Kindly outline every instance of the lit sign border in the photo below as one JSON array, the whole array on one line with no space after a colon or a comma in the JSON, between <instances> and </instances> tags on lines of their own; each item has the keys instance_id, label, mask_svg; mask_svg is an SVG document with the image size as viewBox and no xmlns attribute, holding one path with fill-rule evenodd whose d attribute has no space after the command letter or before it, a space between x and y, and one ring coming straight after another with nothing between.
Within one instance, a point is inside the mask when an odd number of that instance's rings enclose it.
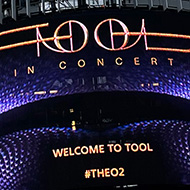
<instances>
[{"instance_id":1,"label":"lit sign border","mask_svg":"<svg viewBox=\"0 0 190 190\"><path fill-rule=\"evenodd\" d=\"M176 38L181 39L190 39L190 35L176 34L168 33L146 32L145 24L145 20L143 18L142 20L141 31L139 32L129 32L129 31L126 25L121 21L117 19L110 18L105 20L104 20L97 25L94 31L94 38L97 44L101 47L109 51L114 51L125 50L130 48L136 45L143 36L144 36L145 49L151 51L149 50L156 51L181 52L182 53L190 53L190 49L171 48L167 47L152 47L148 46L148 41L147 36L156 37ZM37 56L40 57L40 49L39 44L42 43L46 47L52 51L54 51L60 53L73 53L81 51L87 44L88 40L88 30L84 24L78 21L74 20L69 20L59 25L55 31L53 37L43 38L40 31L40 28L47 27L49 26L49 23L47 23L35 25L4 31L0 33L0 37L1 36L18 32L36 29L36 39L17 43L10 44L8 45L0 46L0 51L14 48L27 45L37 44ZM81 47L75 50L73 48L73 44L72 25L73 23L78 24L82 29L84 34L84 38L83 43ZM98 33L100 28L102 24L107 23L105 22L109 22L109 26L111 42L111 48L107 47L102 44ZM114 36L124 36L124 41L121 47L117 48L114 47ZM59 31L65 24L69 24L69 35L59 36L58 37ZM70 39L70 50L67 50L62 47L59 40L63 40L66 39ZM122 27L123 31L124 32L113 32L112 23L116 22ZM138 37L136 41L132 44L128 46L126 46L128 42L128 36L136 36ZM48 42L49 41L54 41L55 44L58 49L53 48L49 46L46 42Z\"/></svg>"}]
</instances>

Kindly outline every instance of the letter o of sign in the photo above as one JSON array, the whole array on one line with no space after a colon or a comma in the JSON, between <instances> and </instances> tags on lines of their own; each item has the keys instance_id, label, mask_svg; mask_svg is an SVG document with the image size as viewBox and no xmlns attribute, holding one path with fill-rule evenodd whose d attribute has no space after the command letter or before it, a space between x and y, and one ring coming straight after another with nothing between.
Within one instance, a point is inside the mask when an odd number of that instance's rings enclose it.
<instances>
[{"instance_id":1,"label":"letter o of sign","mask_svg":"<svg viewBox=\"0 0 190 190\"><path fill-rule=\"evenodd\" d=\"M88 41L88 31L85 25L78 21L74 20L70 20L68 21L67 21L58 26L54 33L54 42L58 49L61 50L66 53L72 53L77 52L83 49L86 45ZM73 44L73 40L72 27L72 23L78 24L82 29L84 34L84 39L83 43L81 47L75 50L74 51ZM60 29L65 25L68 24L69 24L69 35L59 36L58 37ZM60 42L60 40L64 40L65 39L70 39L70 44L71 50L64 49L61 45Z\"/></svg>"},{"instance_id":2,"label":"letter o of sign","mask_svg":"<svg viewBox=\"0 0 190 190\"><path fill-rule=\"evenodd\" d=\"M112 51L116 51L121 50L127 45L128 41L128 36L129 32L127 27L124 23L119 20L115 19L107 19L99 23L95 29L94 34L95 41L96 41L99 46L107 50ZM102 43L99 36L99 30L101 25L107 22L108 22L109 22L110 35L111 39L111 46L112 46L111 48L107 47L104 45ZM115 48L114 45L114 36L124 36L124 39L123 43L119 48ZM116 22L120 24L123 30L123 32L113 32L112 22Z\"/></svg>"}]
</instances>

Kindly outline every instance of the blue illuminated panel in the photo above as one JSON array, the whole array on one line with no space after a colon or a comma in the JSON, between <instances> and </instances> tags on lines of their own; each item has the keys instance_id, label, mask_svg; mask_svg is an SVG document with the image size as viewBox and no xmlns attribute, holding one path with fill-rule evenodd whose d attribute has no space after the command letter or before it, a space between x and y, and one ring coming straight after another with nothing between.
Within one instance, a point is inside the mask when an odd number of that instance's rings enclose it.
<instances>
[{"instance_id":1,"label":"blue illuminated panel","mask_svg":"<svg viewBox=\"0 0 190 190\"><path fill-rule=\"evenodd\" d=\"M18 131L0 138L0 173L1 177L0 188L3 190L18 190L31 188L40 187L43 189L43 185L40 176L44 175L47 180L48 176L40 169L44 167L49 167L47 163L48 157L46 152L51 152L50 147L55 147L58 143L63 147L72 145L71 140L72 139L85 145L93 142L96 143L99 138L105 141L121 139L130 140L137 138L141 139L149 139L149 142L153 147L152 142L160 146L154 147L154 151L158 151L157 160L163 161L166 169L169 165L172 169L165 175L169 183L175 183L170 177L176 179L178 183L187 184L190 182L188 177L190 157L189 152L190 123L188 122L171 120L152 120L150 121L144 121L133 123L123 126L119 126L113 129L100 133L83 130L72 131L70 128L60 128L56 127L38 128ZM140 179L143 179L144 183L150 183L149 180L140 175ZM89 163L88 168L94 167L95 163ZM120 160L125 159L122 155L117 155ZM66 162L67 158L62 158L60 163ZM62 179L63 184L66 186L67 182ZM81 171L86 170L81 165ZM61 171L67 173L68 169ZM141 167L137 169L141 172ZM151 158L155 160L155 157ZM164 183L167 181L161 181Z\"/></svg>"},{"instance_id":2,"label":"blue illuminated panel","mask_svg":"<svg viewBox=\"0 0 190 190\"><path fill-rule=\"evenodd\" d=\"M49 66L47 68L43 68L43 72L39 72L38 74L31 75L26 77L22 72L16 80L14 77L10 78L3 77L3 84L1 89L0 98L1 101L0 106L0 114L16 107L39 100L57 96L62 96L77 93L83 93L99 91L136 91L151 92L170 95L187 99L190 99L190 76L189 72L184 65L171 67L169 66L135 66L131 67L126 65L120 66L108 66L104 68L99 65L98 69L96 65L93 67L83 68L81 71L79 68L69 69L62 71L57 68Z\"/></svg>"}]
</instances>

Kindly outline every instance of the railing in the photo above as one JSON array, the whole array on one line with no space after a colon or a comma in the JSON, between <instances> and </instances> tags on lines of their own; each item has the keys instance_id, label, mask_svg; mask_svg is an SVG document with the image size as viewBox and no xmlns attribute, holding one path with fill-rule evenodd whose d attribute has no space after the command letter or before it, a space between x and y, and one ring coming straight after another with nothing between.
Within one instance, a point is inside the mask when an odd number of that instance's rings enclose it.
<instances>
[{"instance_id":1,"label":"railing","mask_svg":"<svg viewBox=\"0 0 190 190\"><path fill-rule=\"evenodd\" d=\"M0 21L1 25L7 18L10 18L16 20L21 17L30 17L37 14L42 14L40 13L46 14L52 12L59 12L70 9L80 9L107 8L111 7L122 8L135 8L139 7L143 8L154 9L160 8L164 10L169 9L175 10L179 12L180 11L190 11L190 0L0 0Z\"/></svg>"}]
</instances>

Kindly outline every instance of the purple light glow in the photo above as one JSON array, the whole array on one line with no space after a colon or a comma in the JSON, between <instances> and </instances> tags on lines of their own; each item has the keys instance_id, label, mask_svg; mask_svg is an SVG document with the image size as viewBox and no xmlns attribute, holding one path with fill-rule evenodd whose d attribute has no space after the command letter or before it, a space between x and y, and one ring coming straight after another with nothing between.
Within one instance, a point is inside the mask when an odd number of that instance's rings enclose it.
<instances>
[{"instance_id":1,"label":"purple light glow","mask_svg":"<svg viewBox=\"0 0 190 190\"><path fill-rule=\"evenodd\" d=\"M169 95L179 97L186 99L190 99L190 72L181 66L182 67L144 67L127 68L121 67L119 71L116 67L112 67L107 69L105 73L98 71L89 70L87 71L81 70L80 73L73 74L73 71L69 69L65 71L65 75L61 72L51 72L51 69L48 69L39 75L34 75L30 78L26 79L23 84L23 80L12 78L4 80L3 85L0 91L0 113L3 113L20 106L37 101L57 96L64 96L69 94L84 93L102 91L132 91L151 92Z\"/></svg>"},{"instance_id":2,"label":"purple light glow","mask_svg":"<svg viewBox=\"0 0 190 190\"><path fill-rule=\"evenodd\" d=\"M26 190L28 185L41 183L40 182L37 175L42 174L40 168L47 158L43 156L48 149L49 145L59 142L63 146L68 143L69 139L73 138L78 141L86 139L85 143L90 143L98 139L99 132L93 132L81 129L73 132L70 128L48 127L44 128L36 128L18 131L4 136L0 138L0 180L1 178L0 186L1 190L18 190L22 189L24 183ZM127 140L127 137L133 138L142 136L150 138L162 147L163 147L164 157L166 167L169 163L173 168L172 173L180 173L181 183L188 183L183 181L189 176L187 175L190 171L189 162L190 161L189 146L190 123L185 121L165 120L151 120L149 121L144 121L132 123L123 126L119 126L113 129L109 129L108 131L101 132L101 136L108 140L118 138ZM88 141L85 137L88 136Z\"/></svg>"}]
</instances>

